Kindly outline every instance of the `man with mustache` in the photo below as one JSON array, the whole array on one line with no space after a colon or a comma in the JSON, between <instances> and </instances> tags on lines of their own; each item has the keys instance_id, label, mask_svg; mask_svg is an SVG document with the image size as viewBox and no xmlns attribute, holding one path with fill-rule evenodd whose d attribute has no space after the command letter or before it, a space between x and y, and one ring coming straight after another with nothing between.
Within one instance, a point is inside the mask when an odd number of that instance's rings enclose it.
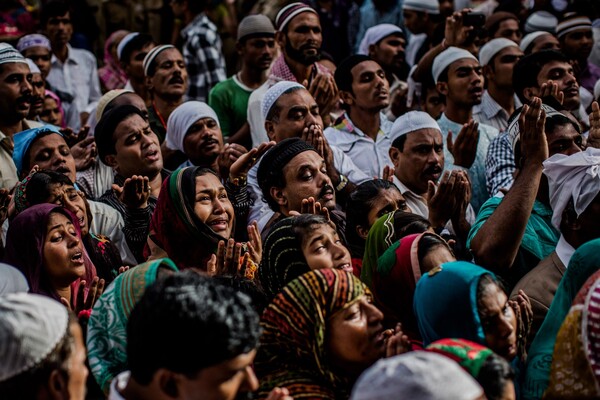
<instances>
[{"instance_id":1,"label":"man with mustache","mask_svg":"<svg viewBox=\"0 0 600 400\"><path fill-rule=\"evenodd\" d=\"M28 117L31 121L32 120L40 121L39 117L43 109L44 105L45 85L40 70L34 62L30 59L26 59L27 63L29 66L32 75L31 82L32 89L31 100L31 104L30 111Z\"/></svg>"},{"instance_id":2,"label":"man with mustache","mask_svg":"<svg viewBox=\"0 0 600 400\"><path fill-rule=\"evenodd\" d=\"M470 187L467 175L460 164L446 166L442 134L436 121L425 112L411 111L398 118L394 123L390 133L389 155L394 167L393 182L401 192L412 212L428 219L434 229L441 231L451 221L453 230L464 243L475 215L469 203ZM458 154L454 162L460 162L465 158ZM453 171L447 171L442 175L445 166ZM475 129L473 125L465 129ZM463 150L469 152L468 147Z\"/></svg>"},{"instance_id":3,"label":"man with mustache","mask_svg":"<svg viewBox=\"0 0 600 400\"><path fill-rule=\"evenodd\" d=\"M459 165L467 169L472 186L472 205L476 212L489 197L486 187L485 161L489 145L493 138L498 135L498 130L490 126L478 123L473 120L473 107L481 103L484 83L481 64L469 51L455 47L450 47L435 57L432 67L432 74L438 91L446 97L446 108L437 122L447 144L444 150L445 158L449 165ZM466 158L459 161L455 159L460 154L469 154ZM469 147L469 151L462 152L464 147Z\"/></svg>"},{"instance_id":4,"label":"man with mustache","mask_svg":"<svg viewBox=\"0 0 600 400\"><path fill-rule=\"evenodd\" d=\"M208 103L215 111L221 124L221 128L224 139L230 143L237 143L249 149L252 145L250 134L250 129L247 119L248 100L252 92L264 83L275 52L275 42L274 38L275 30L270 20L265 15L251 15L244 18L238 27L237 50L242 64L239 72L228 79L217 84L209 94Z\"/></svg>"},{"instance_id":5,"label":"man with mustache","mask_svg":"<svg viewBox=\"0 0 600 400\"><path fill-rule=\"evenodd\" d=\"M328 124L330 111L337 105L338 93L333 77L329 71L318 63L321 56L322 32L319 18L317 12L312 8L302 3L293 3L280 10L275 19L276 32L275 39L281 50L281 55L274 61L269 78L263 85L251 94L248 104L248 117L253 147L257 147L261 143L269 141L265 127L265 121L261 111L262 100L269 88L279 81L288 81L297 82L306 87L317 103L320 116Z\"/></svg>"},{"instance_id":6,"label":"man with mustache","mask_svg":"<svg viewBox=\"0 0 600 400\"><path fill-rule=\"evenodd\" d=\"M32 92L31 77L31 72L25 58L13 47L5 43L0 43L0 188L12 189L18 181L17 169L12 158L14 145L13 136L19 132L41 126L42 124L26 119L30 113Z\"/></svg>"},{"instance_id":7,"label":"man with mustache","mask_svg":"<svg viewBox=\"0 0 600 400\"><path fill-rule=\"evenodd\" d=\"M389 104L389 85L382 67L369 57L364 55L354 55L345 59L336 69L335 78L340 94L344 111L343 115L336 121L334 126L325 129L324 134L330 145L337 147L353 160L354 164L369 176L382 176L384 167L391 164L388 153L391 143L389 135L392 124L382 112Z\"/></svg>"},{"instance_id":8,"label":"man with mustache","mask_svg":"<svg viewBox=\"0 0 600 400\"><path fill-rule=\"evenodd\" d=\"M226 79L225 62L222 52L222 42L216 26L210 21L204 11L206 5L205 1L189 0L172 0L170 4L175 17L182 19L185 25L180 34L184 42L182 48L184 60L189 72L189 83L187 94L187 99L206 102L210 91L216 84Z\"/></svg>"}]
</instances>

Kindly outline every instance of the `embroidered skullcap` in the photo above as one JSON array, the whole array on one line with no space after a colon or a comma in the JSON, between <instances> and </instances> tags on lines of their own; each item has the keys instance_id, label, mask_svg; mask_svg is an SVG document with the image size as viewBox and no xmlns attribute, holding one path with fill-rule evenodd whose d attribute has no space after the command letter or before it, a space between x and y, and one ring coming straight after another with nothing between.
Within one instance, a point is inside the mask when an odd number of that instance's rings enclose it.
<instances>
[{"instance_id":1,"label":"embroidered skullcap","mask_svg":"<svg viewBox=\"0 0 600 400\"><path fill-rule=\"evenodd\" d=\"M14 267L10 265L4 263L0 263L0 296L4 296L12 293L27 292L29 291L29 286L25 277L21 271Z\"/></svg>"},{"instance_id":2,"label":"embroidered skullcap","mask_svg":"<svg viewBox=\"0 0 600 400\"><path fill-rule=\"evenodd\" d=\"M437 84L439 78L443 71L447 68L453 63L461 59L472 59L478 61L476 57L472 54L466 50L460 48L454 47L450 47L436 56L433 62L432 69L432 73L435 83Z\"/></svg>"},{"instance_id":3,"label":"embroidered skullcap","mask_svg":"<svg viewBox=\"0 0 600 400\"><path fill-rule=\"evenodd\" d=\"M132 91L124 89L113 89L106 93L99 99L98 104L96 108L96 120L99 121L104 113L106 106L113 100L122 94L127 93L133 93Z\"/></svg>"},{"instance_id":4,"label":"embroidered skullcap","mask_svg":"<svg viewBox=\"0 0 600 400\"><path fill-rule=\"evenodd\" d=\"M289 91L293 89L305 89L305 87L300 84L296 82L288 81L280 81L268 89L263 98L261 104L262 117L266 119L269 112L273 106L282 95Z\"/></svg>"},{"instance_id":5,"label":"embroidered skullcap","mask_svg":"<svg viewBox=\"0 0 600 400\"><path fill-rule=\"evenodd\" d=\"M151 50L147 54L143 61L144 74L149 77L149 72L152 68L156 57L163 51L169 49L176 48L172 45L162 45L155 47Z\"/></svg>"},{"instance_id":6,"label":"embroidered skullcap","mask_svg":"<svg viewBox=\"0 0 600 400\"><path fill-rule=\"evenodd\" d=\"M191 126L199 120L205 118L212 118L220 127L218 118L214 110L207 103L196 101L188 101L178 106L171 114L168 119L167 123L166 146L173 150L178 150L184 153L184 139Z\"/></svg>"},{"instance_id":7,"label":"embroidered skullcap","mask_svg":"<svg viewBox=\"0 0 600 400\"><path fill-rule=\"evenodd\" d=\"M600 101L600 79L599 79L594 86L594 92L593 90L594 100L596 101Z\"/></svg>"},{"instance_id":8,"label":"embroidered skullcap","mask_svg":"<svg viewBox=\"0 0 600 400\"><path fill-rule=\"evenodd\" d=\"M29 67L32 74L41 74L41 72L39 68L31 59L27 58L25 60Z\"/></svg>"},{"instance_id":9,"label":"embroidered skullcap","mask_svg":"<svg viewBox=\"0 0 600 400\"><path fill-rule=\"evenodd\" d=\"M296 16L302 13L307 12L311 12L318 15L316 11L312 8L304 3L297 2L288 5L281 9L278 13L275 19L275 24L277 31L283 31L286 25Z\"/></svg>"},{"instance_id":10,"label":"embroidered skullcap","mask_svg":"<svg viewBox=\"0 0 600 400\"><path fill-rule=\"evenodd\" d=\"M563 20L556 26L557 37L560 38L571 32L576 30L583 29L592 30L592 24L590 18L583 16L575 14L567 14Z\"/></svg>"},{"instance_id":11,"label":"embroidered skullcap","mask_svg":"<svg viewBox=\"0 0 600 400\"><path fill-rule=\"evenodd\" d=\"M519 46L522 51L526 53L527 53L528 48L532 45L535 40L540 37L546 35L551 34L551 33L544 31L537 31L528 34L523 37L521 41Z\"/></svg>"},{"instance_id":12,"label":"embroidered skullcap","mask_svg":"<svg viewBox=\"0 0 600 400\"><path fill-rule=\"evenodd\" d=\"M6 381L37 366L48 357L67 333L69 321L68 310L64 305L46 296L26 293L15 293L0 297L0 360L0 382Z\"/></svg>"},{"instance_id":13,"label":"embroidered skullcap","mask_svg":"<svg viewBox=\"0 0 600 400\"><path fill-rule=\"evenodd\" d=\"M366 31L360 43L359 47L358 54L367 55L369 54L369 49L370 45L379 43L383 39L393 34L403 35L402 29L395 25L386 23L373 26Z\"/></svg>"},{"instance_id":14,"label":"embroidered skullcap","mask_svg":"<svg viewBox=\"0 0 600 400\"><path fill-rule=\"evenodd\" d=\"M59 128L53 125L48 124L40 127L26 130L18 133L13 136L14 146L12 157L16 167L18 176L24 172L23 169L24 158L28 154L31 144L40 136L44 134L52 133L60 135L62 138L63 134L59 130Z\"/></svg>"},{"instance_id":15,"label":"embroidered skullcap","mask_svg":"<svg viewBox=\"0 0 600 400\"><path fill-rule=\"evenodd\" d=\"M405 0L403 7L404 10L410 10L422 12L429 14L439 14L439 4L438 0Z\"/></svg>"},{"instance_id":16,"label":"embroidered skullcap","mask_svg":"<svg viewBox=\"0 0 600 400\"><path fill-rule=\"evenodd\" d=\"M122 38L117 47L117 55L119 60L121 60L122 56L123 50L128 43L140 34L139 32L131 32Z\"/></svg>"},{"instance_id":17,"label":"embroidered skullcap","mask_svg":"<svg viewBox=\"0 0 600 400\"><path fill-rule=\"evenodd\" d=\"M483 396L483 390L475 380L455 362L445 356L431 352L420 351L411 352L380 360L364 372L356 382L350 400L382 400L392 399L431 400L473 400Z\"/></svg>"},{"instance_id":18,"label":"embroidered skullcap","mask_svg":"<svg viewBox=\"0 0 600 400\"><path fill-rule=\"evenodd\" d=\"M527 19L524 26L524 30L526 33L530 33L538 31L542 31L554 34L558 23L558 19L552 14L547 11L538 11L531 14Z\"/></svg>"},{"instance_id":19,"label":"embroidered skullcap","mask_svg":"<svg viewBox=\"0 0 600 400\"><path fill-rule=\"evenodd\" d=\"M600 149L589 147L584 151L575 153L569 156L559 153L554 155L543 162L543 172L548 179L550 199L550 204L553 211L552 224L559 230L563 212L571 200L578 218L594 200L600 192Z\"/></svg>"},{"instance_id":20,"label":"embroidered skullcap","mask_svg":"<svg viewBox=\"0 0 600 400\"><path fill-rule=\"evenodd\" d=\"M256 15L250 15L243 18L238 27L237 36L237 41L239 41L250 36L267 36L274 37L275 29L269 18L261 14Z\"/></svg>"},{"instance_id":21,"label":"embroidered skullcap","mask_svg":"<svg viewBox=\"0 0 600 400\"><path fill-rule=\"evenodd\" d=\"M494 57L497 54L504 49L510 47L515 47L519 48L519 45L511 40L504 38L495 38L486 43L480 50L479 55L479 59L481 66L487 65Z\"/></svg>"},{"instance_id":22,"label":"embroidered skullcap","mask_svg":"<svg viewBox=\"0 0 600 400\"><path fill-rule=\"evenodd\" d=\"M0 64L11 63L22 63L26 64L27 63L24 56L20 52L10 45L6 43L0 43Z\"/></svg>"},{"instance_id":23,"label":"embroidered skullcap","mask_svg":"<svg viewBox=\"0 0 600 400\"><path fill-rule=\"evenodd\" d=\"M428 113L420 111L411 111L404 114L395 121L390 131L390 139L393 143L398 138L404 135L423 129L435 129L441 132L439 125L437 123Z\"/></svg>"},{"instance_id":24,"label":"embroidered skullcap","mask_svg":"<svg viewBox=\"0 0 600 400\"><path fill-rule=\"evenodd\" d=\"M39 34L31 34L21 37L16 46L17 50L21 52L32 47L43 47L51 51L51 45L49 40L46 36Z\"/></svg>"},{"instance_id":25,"label":"embroidered skullcap","mask_svg":"<svg viewBox=\"0 0 600 400\"><path fill-rule=\"evenodd\" d=\"M521 107L521 111L513 114L509 120L509 123L506 131L513 150L514 151L517 144L520 140L520 130L518 122L522 111ZM546 119L556 117L554 116L559 116L569 119L565 115L559 112L554 108L544 104L542 104L542 108L545 112L546 116Z\"/></svg>"},{"instance_id":26,"label":"embroidered skullcap","mask_svg":"<svg viewBox=\"0 0 600 400\"><path fill-rule=\"evenodd\" d=\"M340 91L351 91L352 87L353 77L351 72L354 67L359 64L366 61L374 61L372 58L366 55L358 54L354 54L356 55L351 55L343 60L339 65L336 70L334 74L335 81L337 86Z\"/></svg>"},{"instance_id":27,"label":"embroidered skullcap","mask_svg":"<svg viewBox=\"0 0 600 400\"><path fill-rule=\"evenodd\" d=\"M107 165L106 156L112 154L116 154L115 144L113 138L114 132L120 123L132 115L137 115L145 120L145 118L141 111L136 107L132 105L121 105L110 110L103 114L94 130L94 136L99 157L102 162Z\"/></svg>"}]
</instances>

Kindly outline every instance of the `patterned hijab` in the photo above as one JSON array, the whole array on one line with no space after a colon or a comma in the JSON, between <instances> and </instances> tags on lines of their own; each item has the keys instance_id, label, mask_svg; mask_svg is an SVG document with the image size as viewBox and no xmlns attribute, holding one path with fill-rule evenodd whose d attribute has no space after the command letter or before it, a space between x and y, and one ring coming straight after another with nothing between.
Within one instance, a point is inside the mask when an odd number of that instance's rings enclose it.
<instances>
[{"instance_id":1,"label":"patterned hijab","mask_svg":"<svg viewBox=\"0 0 600 400\"><path fill-rule=\"evenodd\" d=\"M150 255L152 246L156 246L166 253L175 263L182 270L193 267L205 270L208 260L216 251L219 241L225 239L217 234L207 225L199 220L194 211L196 183L195 178L203 168L197 167L189 167L175 170L169 178L164 180L158 200L150 222L149 239L144 252L146 258Z\"/></svg>"},{"instance_id":2,"label":"patterned hijab","mask_svg":"<svg viewBox=\"0 0 600 400\"><path fill-rule=\"evenodd\" d=\"M134 267L117 277L97 301L92 311L88 324L87 345L89 362L91 371L104 393L108 393L112 379L120 373L127 369L126 346L126 329L128 318L133 308L144 292L146 288L156 281L160 268L164 268L175 272L179 270L170 259L166 258L147 262Z\"/></svg>"},{"instance_id":3,"label":"patterned hijab","mask_svg":"<svg viewBox=\"0 0 600 400\"><path fill-rule=\"evenodd\" d=\"M585 283L587 279L600 269L600 239L595 239L579 247L573 255L566 271L559 285L546 317L529 349L523 393L524 398L541 398L549 383L549 377L557 335L570 310L574 299Z\"/></svg>"},{"instance_id":4,"label":"patterned hijab","mask_svg":"<svg viewBox=\"0 0 600 400\"><path fill-rule=\"evenodd\" d=\"M290 282L273 300L263 313L261 320L263 333L255 362L255 369L261 383L259 395L265 397L275 387L286 387L290 392L290 396L298 398L341 399L349 397L352 381L333 372L326 351L327 324L333 315L349 306L364 295L370 296L369 290L352 273L333 269L322 269L309 272Z\"/></svg>"},{"instance_id":5,"label":"patterned hijab","mask_svg":"<svg viewBox=\"0 0 600 400\"><path fill-rule=\"evenodd\" d=\"M486 344L485 337L478 311L477 302L477 289L481 278L485 275L490 275L495 279L495 275L479 266L466 262L458 261L443 264L439 269L434 269L420 279L417 283L414 298L414 312L417 318L419 330L425 346L440 339L456 337L466 339L484 345Z\"/></svg>"},{"instance_id":6,"label":"patterned hijab","mask_svg":"<svg viewBox=\"0 0 600 400\"><path fill-rule=\"evenodd\" d=\"M477 378L481 369L488 357L494 354L492 350L479 344L463 339L441 339L427 346L426 350L446 356L456 362L472 376Z\"/></svg>"},{"instance_id":7,"label":"patterned hijab","mask_svg":"<svg viewBox=\"0 0 600 400\"><path fill-rule=\"evenodd\" d=\"M365 250L361 272L361 279L368 287L373 288L373 274L377 267L378 258L395 242L394 213L388 213L377 220L370 229L365 244Z\"/></svg>"},{"instance_id":8,"label":"patterned hijab","mask_svg":"<svg viewBox=\"0 0 600 400\"><path fill-rule=\"evenodd\" d=\"M595 399L600 398L600 278L600 271L596 271L586 282L576 297L566 318L557 335L550 375L550 382L544 395L544 399Z\"/></svg>"}]
</instances>

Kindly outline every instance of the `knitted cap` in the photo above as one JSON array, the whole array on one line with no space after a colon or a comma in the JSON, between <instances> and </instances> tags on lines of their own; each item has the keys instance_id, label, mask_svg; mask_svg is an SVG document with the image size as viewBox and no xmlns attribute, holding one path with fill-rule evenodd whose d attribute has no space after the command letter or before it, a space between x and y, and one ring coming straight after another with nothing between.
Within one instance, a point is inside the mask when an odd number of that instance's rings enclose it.
<instances>
[{"instance_id":1,"label":"knitted cap","mask_svg":"<svg viewBox=\"0 0 600 400\"><path fill-rule=\"evenodd\" d=\"M508 39L504 38L495 38L486 43L480 50L479 55L479 60L481 65L484 66L488 64L494 57L498 53L504 49L510 47L514 47L518 48L520 46L518 44Z\"/></svg>"},{"instance_id":2,"label":"knitted cap","mask_svg":"<svg viewBox=\"0 0 600 400\"><path fill-rule=\"evenodd\" d=\"M388 36L395 34L403 35L402 29L395 25L391 24L384 23L384 24L375 25L367 30L364 35L360 43L359 47L358 54L367 55L369 54L369 48L371 44L376 44Z\"/></svg>"},{"instance_id":3,"label":"knitted cap","mask_svg":"<svg viewBox=\"0 0 600 400\"><path fill-rule=\"evenodd\" d=\"M151 50L150 50L146 56L143 61L144 74L147 76L149 71L153 65L154 62L156 57L163 51L169 49L176 48L172 45L162 45L155 47Z\"/></svg>"},{"instance_id":4,"label":"knitted cap","mask_svg":"<svg viewBox=\"0 0 600 400\"><path fill-rule=\"evenodd\" d=\"M0 64L11 63L22 63L26 64L27 63L24 56L16 49L10 45L6 43L0 43Z\"/></svg>"},{"instance_id":5,"label":"knitted cap","mask_svg":"<svg viewBox=\"0 0 600 400\"><path fill-rule=\"evenodd\" d=\"M461 59L472 59L478 61L471 53L466 50L460 48L454 47L450 47L436 56L433 62L432 69L432 73L435 83L437 83L440 76L445 69L449 67L452 63Z\"/></svg>"},{"instance_id":6,"label":"knitted cap","mask_svg":"<svg viewBox=\"0 0 600 400\"><path fill-rule=\"evenodd\" d=\"M288 5L281 9L278 13L275 19L275 25L277 30L280 31L284 30L285 26L296 16L302 13L307 12L312 12L318 16L317 12L312 8L303 3L297 2Z\"/></svg>"},{"instance_id":7,"label":"knitted cap","mask_svg":"<svg viewBox=\"0 0 600 400\"><path fill-rule=\"evenodd\" d=\"M0 360L0 383L31 369L40 364L56 347L60 341L67 333L69 320L67 307L48 297L35 294L23 293L15 293L0 297Z\"/></svg>"},{"instance_id":8,"label":"knitted cap","mask_svg":"<svg viewBox=\"0 0 600 400\"><path fill-rule=\"evenodd\" d=\"M551 33L544 31L535 31L537 32L530 33L523 37L521 41L519 46L522 51L525 52L536 39L544 35L551 34Z\"/></svg>"},{"instance_id":9,"label":"knitted cap","mask_svg":"<svg viewBox=\"0 0 600 400\"><path fill-rule=\"evenodd\" d=\"M20 38L16 46L17 50L21 52L32 47L43 47L51 51L51 45L49 40L46 36L39 34L30 34Z\"/></svg>"},{"instance_id":10,"label":"knitted cap","mask_svg":"<svg viewBox=\"0 0 600 400\"><path fill-rule=\"evenodd\" d=\"M123 38L119 43L117 47L117 55L119 60L121 60L122 56L123 50L125 47L129 42L140 34L139 32L132 32L123 37Z\"/></svg>"},{"instance_id":11,"label":"knitted cap","mask_svg":"<svg viewBox=\"0 0 600 400\"><path fill-rule=\"evenodd\" d=\"M555 16L550 13L546 11L538 11L531 14L527 19L524 26L525 33L530 33L538 31L543 31L551 33L555 33L558 20Z\"/></svg>"},{"instance_id":12,"label":"knitted cap","mask_svg":"<svg viewBox=\"0 0 600 400\"><path fill-rule=\"evenodd\" d=\"M282 95L288 91L295 88L300 89L305 89L305 87L297 82L287 81L280 81L268 89L263 98L261 102L261 106L262 116L266 119L269 112L273 106Z\"/></svg>"},{"instance_id":13,"label":"knitted cap","mask_svg":"<svg viewBox=\"0 0 600 400\"><path fill-rule=\"evenodd\" d=\"M572 13L573 14L567 14L563 20L556 26L557 37L560 38L569 33L576 30L583 29L592 30L592 24L590 18Z\"/></svg>"},{"instance_id":14,"label":"knitted cap","mask_svg":"<svg viewBox=\"0 0 600 400\"><path fill-rule=\"evenodd\" d=\"M251 35L256 36L260 35L274 37L275 29L269 18L264 15L260 14L258 15L250 15L245 17L240 23L238 27L237 36L237 42L244 38Z\"/></svg>"},{"instance_id":15,"label":"knitted cap","mask_svg":"<svg viewBox=\"0 0 600 400\"><path fill-rule=\"evenodd\" d=\"M390 133L390 139L392 143L398 138L404 135L423 129L433 129L441 131L437 123L428 113L420 111L412 111L407 113L406 113L397 119L392 126Z\"/></svg>"},{"instance_id":16,"label":"knitted cap","mask_svg":"<svg viewBox=\"0 0 600 400\"><path fill-rule=\"evenodd\" d=\"M439 14L439 4L438 0L405 0L403 7L404 10L412 10L422 12L429 14Z\"/></svg>"}]
</instances>

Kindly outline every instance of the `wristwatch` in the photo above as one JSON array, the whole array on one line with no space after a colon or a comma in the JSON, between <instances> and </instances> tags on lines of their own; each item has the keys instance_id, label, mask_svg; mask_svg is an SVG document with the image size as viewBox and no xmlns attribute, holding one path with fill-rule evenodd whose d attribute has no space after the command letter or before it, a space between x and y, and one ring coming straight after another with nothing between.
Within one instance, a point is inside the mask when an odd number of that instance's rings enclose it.
<instances>
[{"instance_id":1,"label":"wristwatch","mask_svg":"<svg viewBox=\"0 0 600 400\"><path fill-rule=\"evenodd\" d=\"M335 186L336 191L340 192L341 191L346 187L349 181L348 182L348 178L341 174L339 175L340 179L340 180L336 187Z\"/></svg>"}]
</instances>

